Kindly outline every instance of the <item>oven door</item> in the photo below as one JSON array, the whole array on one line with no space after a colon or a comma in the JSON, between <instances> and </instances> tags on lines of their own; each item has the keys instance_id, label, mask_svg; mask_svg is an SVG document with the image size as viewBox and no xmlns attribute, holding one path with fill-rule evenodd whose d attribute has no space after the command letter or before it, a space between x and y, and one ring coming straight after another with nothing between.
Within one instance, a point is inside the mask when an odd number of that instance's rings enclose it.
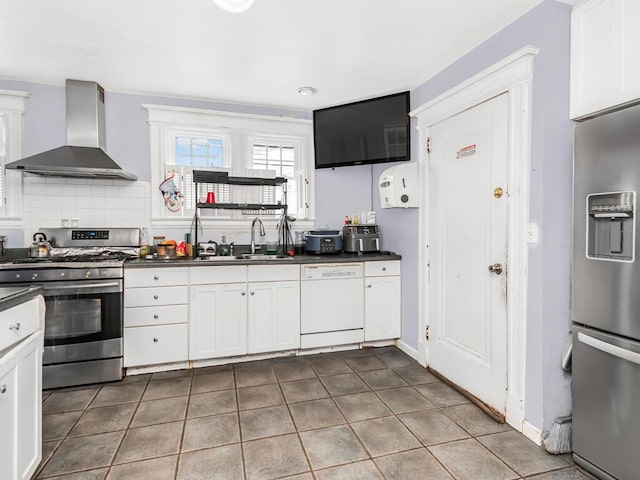
<instances>
[{"instance_id":1,"label":"oven door","mask_svg":"<svg viewBox=\"0 0 640 480\"><path fill-rule=\"evenodd\" d=\"M123 310L123 284L121 279L110 279L62 282L40 283L46 303L45 328L45 344L44 365L117 357L122 356Z\"/></svg>"}]
</instances>

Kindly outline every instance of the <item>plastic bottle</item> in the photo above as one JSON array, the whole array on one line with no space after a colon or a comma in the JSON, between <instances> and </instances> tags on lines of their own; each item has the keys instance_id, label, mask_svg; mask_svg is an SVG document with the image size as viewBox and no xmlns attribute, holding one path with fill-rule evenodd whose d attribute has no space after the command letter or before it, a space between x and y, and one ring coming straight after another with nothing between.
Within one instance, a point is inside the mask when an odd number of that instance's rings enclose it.
<instances>
[{"instance_id":1,"label":"plastic bottle","mask_svg":"<svg viewBox=\"0 0 640 480\"><path fill-rule=\"evenodd\" d=\"M139 240L139 254L140 258L146 258L146 256L150 254L150 239L148 229L144 227L140 229Z\"/></svg>"}]
</instances>

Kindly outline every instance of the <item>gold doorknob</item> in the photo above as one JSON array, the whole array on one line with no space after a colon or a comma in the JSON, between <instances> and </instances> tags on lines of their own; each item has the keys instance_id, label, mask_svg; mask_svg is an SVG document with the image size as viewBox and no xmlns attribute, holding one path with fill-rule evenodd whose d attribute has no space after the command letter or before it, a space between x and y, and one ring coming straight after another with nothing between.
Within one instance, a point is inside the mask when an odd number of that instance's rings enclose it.
<instances>
[{"instance_id":1,"label":"gold doorknob","mask_svg":"<svg viewBox=\"0 0 640 480\"><path fill-rule=\"evenodd\" d=\"M489 271L498 275L500 275L503 271L503 267L501 264L497 263L492 265L491 265L488 267Z\"/></svg>"},{"instance_id":2,"label":"gold doorknob","mask_svg":"<svg viewBox=\"0 0 640 480\"><path fill-rule=\"evenodd\" d=\"M500 198L502 197L504 192L503 188L499 187L498 187L494 189L493 194L495 198Z\"/></svg>"}]
</instances>

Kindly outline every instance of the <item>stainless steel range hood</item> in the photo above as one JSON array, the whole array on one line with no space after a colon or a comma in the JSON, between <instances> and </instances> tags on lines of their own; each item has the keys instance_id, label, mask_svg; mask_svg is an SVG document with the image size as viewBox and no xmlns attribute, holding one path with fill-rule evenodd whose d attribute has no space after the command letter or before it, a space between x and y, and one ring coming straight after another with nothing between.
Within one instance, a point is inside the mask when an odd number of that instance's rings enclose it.
<instances>
[{"instance_id":1,"label":"stainless steel range hood","mask_svg":"<svg viewBox=\"0 0 640 480\"><path fill-rule=\"evenodd\" d=\"M106 146L104 96L104 90L98 83L66 79L66 88L67 145L63 146L7 164L6 168L15 169L34 174L45 176L95 178L137 180L136 176L125 171L105 152Z\"/></svg>"}]
</instances>

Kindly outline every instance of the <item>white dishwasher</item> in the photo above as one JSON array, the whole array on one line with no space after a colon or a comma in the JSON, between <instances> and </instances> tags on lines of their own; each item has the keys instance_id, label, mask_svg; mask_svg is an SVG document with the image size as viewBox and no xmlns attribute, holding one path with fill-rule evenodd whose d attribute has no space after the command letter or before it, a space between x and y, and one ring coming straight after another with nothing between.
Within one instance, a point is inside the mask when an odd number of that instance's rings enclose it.
<instances>
[{"instance_id":1,"label":"white dishwasher","mask_svg":"<svg viewBox=\"0 0 640 480\"><path fill-rule=\"evenodd\" d=\"M364 285L363 262L351 263L317 264L303 265L301 280L301 348L312 348L333 345L359 343L364 341Z\"/></svg>"}]
</instances>

